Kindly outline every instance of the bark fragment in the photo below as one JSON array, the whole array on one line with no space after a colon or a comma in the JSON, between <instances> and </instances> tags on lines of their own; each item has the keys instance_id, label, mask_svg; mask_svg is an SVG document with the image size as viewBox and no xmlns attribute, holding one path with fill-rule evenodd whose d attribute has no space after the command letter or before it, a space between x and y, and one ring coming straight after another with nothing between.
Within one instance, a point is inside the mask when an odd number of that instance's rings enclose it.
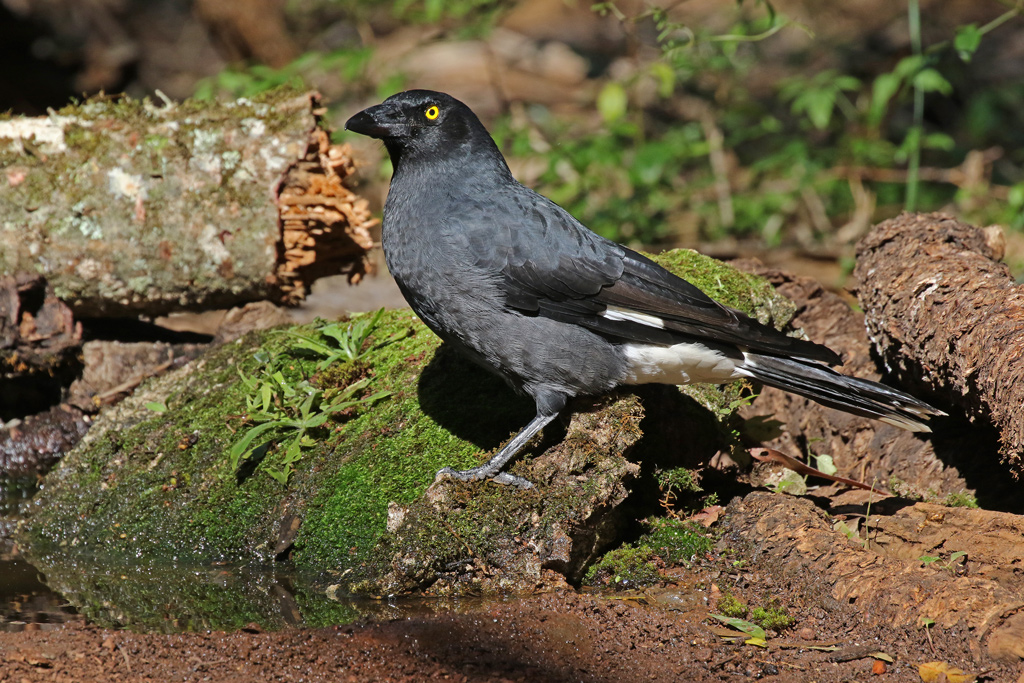
<instances>
[{"instance_id":1,"label":"bark fragment","mask_svg":"<svg viewBox=\"0 0 1024 683\"><path fill-rule=\"evenodd\" d=\"M62 384L69 382L80 367L78 354L82 336L82 326L74 320L69 308L55 296L53 289L42 277L34 274L22 273L16 275L0 276L0 424L10 418L45 409L59 400Z\"/></svg>"},{"instance_id":2,"label":"bark fragment","mask_svg":"<svg viewBox=\"0 0 1024 683\"><path fill-rule=\"evenodd\" d=\"M858 245L857 268L858 292L872 344L888 368L905 382L923 389L925 397L942 406L951 405L974 421L993 424L1000 432L1000 455L1016 477L1024 470L1024 343L1024 288L1016 284L1007 266L999 262L1002 251L999 231L980 229L960 222L945 214L905 214L876 226ZM973 458L986 455L975 451Z\"/></svg>"},{"instance_id":3,"label":"bark fragment","mask_svg":"<svg viewBox=\"0 0 1024 683\"><path fill-rule=\"evenodd\" d=\"M75 322L68 307L55 297L53 290L41 276L28 273L0 277L0 378L29 373L51 371L74 355L81 341L82 332L80 324Z\"/></svg>"}]
</instances>

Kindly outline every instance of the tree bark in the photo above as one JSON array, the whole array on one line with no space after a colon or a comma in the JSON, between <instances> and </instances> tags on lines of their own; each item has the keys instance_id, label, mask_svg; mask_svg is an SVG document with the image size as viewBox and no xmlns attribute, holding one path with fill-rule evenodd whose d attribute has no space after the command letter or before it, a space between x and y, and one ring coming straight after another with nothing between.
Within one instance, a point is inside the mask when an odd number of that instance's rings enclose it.
<instances>
[{"instance_id":1,"label":"tree bark","mask_svg":"<svg viewBox=\"0 0 1024 683\"><path fill-rule=\"evenodd\" d=\"M226 104L184 102L157 106L148 101L98 99L64 109L45 118L0 120L0 275L26 271L42 273L77 316L157 315L176 310L228 307L264 298L290 304L302 299L314 278L346 271L356 280L369 266L364 254L373 246L368 230L374 224L366 203L343 185L353 168L347 146L332 146L321 124L318 95L279 91Z\"/></svg>"},{"instance_id":2,"label":"tree bark","mask_svg":"<svg viewBox=\"0 0 1024 683\"><path fill-rule=\"evenodd\" d=\"M975 421L992 424L999 430L1001 455L1016 476L1024 470L1024 408L1024 288L1016 284L1007 266L997 261L1002 257L1002 236L998 229L979 229L942 214L905 214L876 226L858 245L857 263L858 295L865 312L869 336L882 361L905 382L922 388L924 396Z\"/></svg>"},{"instance_id":3,"label":"tree bark","mask_svg":"<svg viewBox=\"0 0 1024 683\"><path fill-rule=\"evenodd\" d=\"M781 433L762 444L793 456L802 454L831 455L840 475L883 487L892 486L894 476L900 483L900 493L939 498L967 491L999 506L1020 495L1015 485L1006 486L1005 470L989 461L987 468L975 461L953 460L949 462L938 456L932 435L912 433L891 425L826 407L800 396L769 387L763 387L753 404L741 410L742 417L764 416L782 423ZM842 373L876 381L882 381L866 331L863 313L852 310L846 301L811 278L794 276L749 260L733 263L736 267L768 279L778 291L798 305L790 328L803 331L807 338L825 345L840 354L844 364L837 369ZM965 430L961 433L943 433L944 449L961 452L975 448L980 442L977 430Z\"/></svg>"}]
</instances>

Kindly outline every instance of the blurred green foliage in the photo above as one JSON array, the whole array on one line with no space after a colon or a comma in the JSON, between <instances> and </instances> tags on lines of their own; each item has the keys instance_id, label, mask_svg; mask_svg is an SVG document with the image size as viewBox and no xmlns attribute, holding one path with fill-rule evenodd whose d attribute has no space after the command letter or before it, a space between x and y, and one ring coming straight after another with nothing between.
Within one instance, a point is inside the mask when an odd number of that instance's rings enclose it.
<instances>
[{"instance_id":1,"label":"blurred green foliage","mask_svg":"<svg viewBox=\"0 0 1024 683\"><path fill-rule=\"evenodd\" d=\"M598 233L634 245L660 246L725 238L754 239L767 246L789 243L849 246L868 226L905 208L950 210L969 222L1024 228L1024 82L981 81L972 70L988 34L1024 13L1020 2L986 25L961 25L943 42L922 46L916 0L907 0L912 51L882 70L856 63L814 73L790 64L778 71L794 74L774 84L762 83L772 35L807 29L779 13L765 0L722 5L721 13L732 13L736 22L724 32L677 23L664 8L644 6L629 16L611 2L598 2L592 9L620 20L631 39L655 48L630 53L630 68L597 73L592 103L575 115L555 114L544 106L517 101L489 127L514 166L531 169L522 180L557 201ZM305 55L281 70L257 66L234 68L202 83L197 96L245 96L283 84L318 84L326 75L344 84L349 104L383 98L407 86L401 73L377 73L372 45ZM510 0L337 0L358 22L385 11L392 22L437 24L447 39L486 36L503 12L515 4ZM997 148L976 173L970 174L972 152Z\"/></svg>"},{"instance_id":2,"label":"blurred green foliage","mask_svg":"<svg viewBox=\"0 0 1024 683\"><path fill-rule=\"evenodd\" d=\"M653 9L637 17L620 16L625 22L653 17L658 27L661 56L626 78L606 84L595 102L604 123L600 129L580 132L567 122L535 116L517 124L510 119L498 125L494 134L507 152L519 157L542 156L548 169L537 178L538 189L567 207L592 228L613 239L650 245L679 240L758 237L771 246L785 238L784 226L809 223L817 240L834 240L837 228L850 220L861 202L875 221L896 213L906 204L922 210L949 208L976 224L999 223L1018 230L1024 227L1024 156L1005 137L1009 111L1024 104L1024 84L987 91L967 104L966 130L947 131L911 115L914 97L924 96L930 105L952 104L957 92L943 71L957 72L963 82L971 77L965 69L987 32L1022 12L1013 8L987 27L961 26L952 40L899 60L891 70L871 77L830 70L780 81L771 97L755 96L750 80L762 56L760 45L745 38L768 36L780 28L798 29L764 4L762 17L739 21L726 36L673 23ZM961 166L970 150L1000 142L1008 151L992 181L1003 186L993 194L986 178L960 186L902 171L917 156L933 170ZM545 151L530 142L538 135L552 144ZM612 11L613 3L600 3L597 9Z\"/></svg>"}]
</instances>

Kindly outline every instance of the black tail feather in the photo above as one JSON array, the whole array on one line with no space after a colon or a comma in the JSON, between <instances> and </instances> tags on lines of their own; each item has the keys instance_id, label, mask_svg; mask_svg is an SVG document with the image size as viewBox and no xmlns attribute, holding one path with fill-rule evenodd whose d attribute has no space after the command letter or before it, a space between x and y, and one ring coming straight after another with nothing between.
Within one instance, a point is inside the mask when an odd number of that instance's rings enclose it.
<instances>
[{"instance_id":1,"label":"black tail feather","mask_svg":"<svg viewBox=\"0 0 1024 683\"><path fill-rule=\"evenodd\" d=\"M742 369L752 378L764 384L804 396L824 405L846 412L879 420L914 432L931 432L926 422L929 417L945 415L945 413L903 392L875 382L843 375L819 362L746 352Z\"/></svg>"}]
</instances>

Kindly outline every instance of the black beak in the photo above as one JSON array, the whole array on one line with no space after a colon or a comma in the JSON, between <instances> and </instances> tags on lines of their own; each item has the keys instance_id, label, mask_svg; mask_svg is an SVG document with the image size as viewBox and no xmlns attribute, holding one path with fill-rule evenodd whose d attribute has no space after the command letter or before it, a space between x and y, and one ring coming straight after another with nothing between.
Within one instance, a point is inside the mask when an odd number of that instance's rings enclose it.
<instances>
[{"instance_id":1,"label":"black beak","mask_svg":"<svg viewBox=\"0 0 1024 683\"><path fill-rule=\"evenodd\" d=\"M354 115L346 122L345 129L371 137L380 139L392 137L398 137L408 133L409 127L402 113L386 103L365 109Z\"/></svg>"}]
</instances>

